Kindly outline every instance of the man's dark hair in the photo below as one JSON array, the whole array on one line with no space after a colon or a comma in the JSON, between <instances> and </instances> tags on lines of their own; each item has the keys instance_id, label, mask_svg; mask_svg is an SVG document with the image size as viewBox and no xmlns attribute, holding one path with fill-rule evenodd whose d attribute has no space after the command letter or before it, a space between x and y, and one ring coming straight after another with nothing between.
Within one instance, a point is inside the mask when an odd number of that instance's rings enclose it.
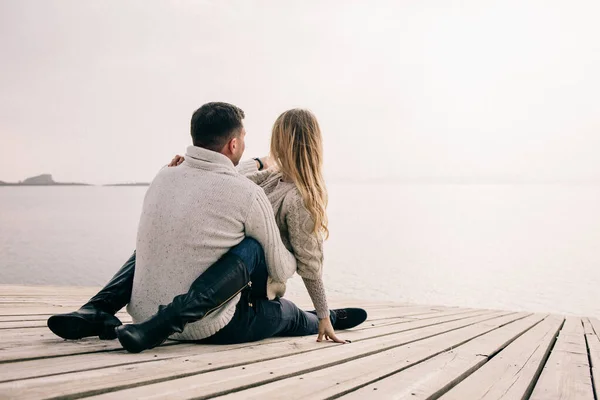
<instances>
[{"instance_id":1,"label":"man's dark hair","mask_svg":"<svg viewBox=\"0 0 600 400\"><path fill-rule=\"evenodd\" d=\"M231 104L220 102L213 102L202 105L192 116L191 125L191 134L194 146L202 147L214 151L220 151L230 139L236 136L243 125L242 122L245 116L243 110Z\"/></svg>"}]
</instances>

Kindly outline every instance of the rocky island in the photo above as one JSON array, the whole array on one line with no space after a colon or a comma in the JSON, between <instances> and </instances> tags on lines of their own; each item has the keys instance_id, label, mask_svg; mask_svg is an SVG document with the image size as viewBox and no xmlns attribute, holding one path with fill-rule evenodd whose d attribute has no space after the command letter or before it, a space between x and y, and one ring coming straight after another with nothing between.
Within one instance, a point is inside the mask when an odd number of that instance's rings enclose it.
<instances>
[{"instance_id":1,"label":"rocky island","mask_svg":"<svg viewBox=\"0 0 600 400\"><path fill-rule=\"evenodd\" d=\"M68 183L58 182L54 181L51 174L43 174L37 176L31 177L17 183L11 183L0 181L0 186L89 186L89 184L81 183L73 183L75 182Z\"/></svg>"}]
</instances>

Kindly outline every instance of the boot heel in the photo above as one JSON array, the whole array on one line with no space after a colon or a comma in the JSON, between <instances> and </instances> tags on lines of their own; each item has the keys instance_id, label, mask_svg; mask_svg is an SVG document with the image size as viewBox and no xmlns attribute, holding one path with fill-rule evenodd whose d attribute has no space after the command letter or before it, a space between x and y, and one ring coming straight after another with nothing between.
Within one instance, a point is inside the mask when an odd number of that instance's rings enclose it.
<instances>
[{"instance_id":1,"label":"boot heel","mask_svg":"<svg viewBox=\"0 0 600 400\"><path fill-rule=\"evenodd\" d=\"M116 321L112 321L108 323L107 323L102 327L102 331L99 335L99 339L102 340L113 340L117 339L116 328L122 325L122 323L118 320Z\"/></svg>"}]
</instances>

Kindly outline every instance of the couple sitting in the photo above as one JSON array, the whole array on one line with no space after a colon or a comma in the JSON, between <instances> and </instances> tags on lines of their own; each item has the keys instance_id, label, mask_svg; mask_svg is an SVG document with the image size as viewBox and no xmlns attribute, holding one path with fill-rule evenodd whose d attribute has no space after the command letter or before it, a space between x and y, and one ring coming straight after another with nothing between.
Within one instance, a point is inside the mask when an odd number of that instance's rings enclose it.
<instances>
[{"instance_id":1,"label":"couple sitting","mask_svg":"<svg viewBox=\"0 0 600 400\"><path fill-rule=\"evenodd\" d=\"M274 123L271 142L271 156L239 163L245 148L244 112L236 106L225 103L207 103L194 113L191 122L192 146L188 147L185 158L178 156L157 174L145 196L138 230L136 251L105 287L76 312L54 315L48 319L48 327L58 336L69 340L98 335L102 339L117 339L128 352L138 352L158 346L168 339L217 344L249 342L275 336L297 336L318 334L318 341L325 339L343 343L334 330L351 328L366 320L368 314L362 309L329 310L322 281L323 240L328 234L326 212L327 194L322 174L322 138L317 120L309 111L297 109L286 111ZM293 303L283 298L286 282L295 272L302 277L316 310L312 312L302 311ZM123 325L115 315L125 304L135 323Z\"/></svg>"}]
</instances>

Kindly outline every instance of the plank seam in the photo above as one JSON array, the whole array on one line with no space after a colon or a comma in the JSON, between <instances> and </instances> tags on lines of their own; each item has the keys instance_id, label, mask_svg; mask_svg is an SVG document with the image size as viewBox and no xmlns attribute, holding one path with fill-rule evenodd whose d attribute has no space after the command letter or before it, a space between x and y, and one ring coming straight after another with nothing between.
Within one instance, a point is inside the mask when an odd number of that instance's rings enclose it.
<instances>
[{"instance_id":1,"label":"plank seam","mask_svg":"<svg viewBox=\"0 0 600 400\"><path fill-rule=\"evenodd\" d=\"M591 353L591 349L589 343L588 334L584 334L586 345L587 354L589 367L590 379L591 377L592 392L594 399L594 400L598 400L598 391L597 393L598 388L596 388L594 380L594 374L592 364ZM595 331L594 327L592 325L592 331L596 332ZM582 317L581 321L582 327L583 325L583 319ZM591 324L588 318L588 322L591 326Z\"/></svg>"},{"instance_id":2,"label":"plank seam","mask_svg":"<svg viewBox=\"0 0 600 400\"><path fill-rule=\"evenodd\" d=\"M16 326L14 327L0 327L0 330L6 330L23 329L42 328L45 326Z\"/></svg>"},{"instance_id":3,"label":"plank seam","mask_svg":"<svg viewBox=\"0 0 600 400\"><path fill-rule=\"evenodd\" d=\"M29 361L54 358L63 357L66 355L62 355L58 354L56 355L43 356L35 357L28 357L10 360L0 360L0 365L8 364L18 362L25 361ZM91 351L85 351L67 354L66 356L72 356L80 355L85 354L106 353L115 352L125 350L122 348L117 349L106 349ZM161 346L171 346L183 344L184 343L165 343Z\"/></svg>"},{"instance_id":4,"label":"plank seam","mask_svg":"<svg viewBox=\"0 0 600 400\"><path fill-rule=\"evenodd\" d=\"M54 314L46 313L42 313L40 314L0 314L0 316L5 317L14 317L25 316L23 317L32 316L50 316Z\"/></svg>"},{"instance_id":5,"label":"plank seam","mask_svg":"<svg viewBox=\"0 0 600 400\"><path fill-rule=\"evenodd\" d=\"M564 326L566 322L566 318L563 318L563 321L560 326L556 333L554 338L539 366L523 397L523 400L528 400L530 399L544 369L557 342L558 337Z\"/></svg>"}]
</instances>

